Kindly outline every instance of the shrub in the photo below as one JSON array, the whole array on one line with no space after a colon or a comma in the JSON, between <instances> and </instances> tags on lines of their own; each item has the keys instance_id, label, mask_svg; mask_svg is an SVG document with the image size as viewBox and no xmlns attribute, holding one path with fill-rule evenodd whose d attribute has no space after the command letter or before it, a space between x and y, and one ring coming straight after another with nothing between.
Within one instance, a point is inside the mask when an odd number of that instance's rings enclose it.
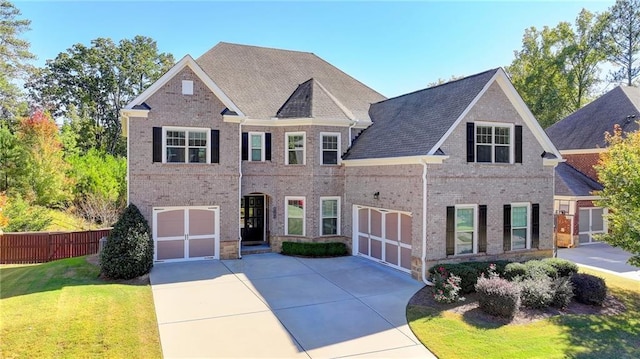
<instances>
[{"instance_id":1,"label":"shrub","mask_svg":"<svg viewBox=\"0 0 640 359\"><path fill-rule=\"evenodd\" d=\"M552 280L548 277L542 276L538 278L527 278L517 282L518 285L521 291L520 296L522 304L523 305L530 308L540 309L548 307L552 302L554 298L554 292L552 286Z\"/></svg>"},{"instance_id":2,"label":"shrub","mask_svg":"<svg viewBox=\"0 0 640 359\"><path fill-rule=\"evenodd\" d=\"M554 293L553 299L551 305L557 308L565 308L570 303L574 296L573 291L573 286L569 278L570 277L560 277L552 281L551 287Z\"/></svg>"},{"instance_id":3,"label":"shrub","mask_svg":"<svg viewBox=\"0 0 640 359\"><path fill-rule=\"evenodd\" d=\"M282 254L289 255L293 255L313 257L324 257L343 256L348 255L347 247L344 243L336 242L323 243L307 242L282 242Z\"/></svg>"},{"instance_id":4,"label":"shrub","mask_svg":"<svg viewBox=\"0 0 640 359\"><path fill-rule=\"evenodd\" d=\"M459 293L461 289L460 285L461 281L460 277L450 274L443 266L439 266L431 278L434 285L434 298L437 302L444 303L452 303L460 300L464 300L464 297L460 297Z\"/></svg>"},{"instance_id":5,"label":"shrub","mask_svg":"<svg viewBox=\"0 0 640 359\"><path fill-rule=\"evenodd\" d=\"M461 285L461 294L466 294L474 292L474 287L478 278L478 272L474 268L464 264L441 264L434 266L429 270L431 279L436 272L437 272L438 268L443 267L447 272L460 278L461 280L460 287Z\"/></svg>"},{"instance_id":6,"label":"shrub","mask_svg":"<svg viewBox=\"0 0 640 359\"><path fill-rule=\"evenodd\" d=\"M516 262L515 262L507 264L504 271L504 278L508 280L515 280L518 278L523 278L526 276L527 272L527 268L524 264Z\"/></svg>"},{"instance_id":7,"label":"shrub","mask_svg":"<svg viewBox=\"0 0 640 359\"><path fill-rule=\"evenodd\" d=\"M135 205L130 204L124 211L119 218L109 236L100 256L101 268L104 275L110 278L117 279L131 279L145 274L149 272L153 265L153 242L148 224Z\"/></svg>"},{"instance_id":8,"label":"shrub","mask_svg":"<svg viewBox=\"0 0 640 359\"><path fill-rule=\"evenodd\" d=\"M478 279L475 289L478 294L479 306L485 312L492 315L509 318L513 318L518 311L520 306L520 289L517 284L508 281L499 277L487 278L482 277Z\"/></svg>"},{"instance_id":9,"label":"shrub","mask_svg":"<svg viewBox=\"0 0 640 359\"><path fill-rule=\"evenodd\" d=\"M573 293L576 301L586 304L593 305L597 305L601 306L606 297L607 291L607 287L604 279L592 275L579 273L573 275L570 280L573 286Z\"/></svg>"},{"instance_id":10,"label":"shrub","mask_svg":"<svg viewBox=\"0 0 640 359\"><path fill-rule=\"evenodd\" d=\"M551 265L547 263L537 260L531 260L524 263L526 269L526 273L525 277L533 279L540 278L545 276L554 279L558 277L558 271Z\"/></svg>"},{"instance_id":11,"label":"shrub","mask_svg":"<svg viewBox=\"0 0 640 359\"><path fill-rule=\"evenodd\" d=\"M542 262L550 265L555 268L559 277L569 277L578 272L578 267L575 263L565 259L559 258L544 258Z\"/></svg>"},{"instance_id":12,"label":"shrub","mask_svg":"<svg viewBox=\"0 0 640 359\"><path fill-rule=\"evenodd\" d=\"M46 229L52 221L52 218L46 208L40 206L32 205L30 206L28 202L24 200L21 196L17 195L18 196L6 198L6 206L2 209L3 215L6 219L6 223L2 226L0 226L0 230L8 232L17 232L42 231Z\"/></svg>"}]
</instances>

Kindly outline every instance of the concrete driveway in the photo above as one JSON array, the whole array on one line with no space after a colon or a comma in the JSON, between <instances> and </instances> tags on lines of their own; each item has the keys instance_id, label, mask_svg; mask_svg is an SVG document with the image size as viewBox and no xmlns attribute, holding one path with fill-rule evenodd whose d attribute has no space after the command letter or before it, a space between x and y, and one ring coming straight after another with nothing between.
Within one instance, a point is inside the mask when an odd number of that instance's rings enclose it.
<instances>
[{"instance_id":1,"label":"concrete driveway","mask_svg":"<svg viewBox=\"0 0 640 359\"><path fill-rule=\"evenodd\" d=\"M163 353L166 358L185 357L305 358L368 357L435 358L414 336L406 322L405 307L411 296L424 286L407 275L359 257L346 257L323 259L294 258L271 253L245 256L240 260L213 260L173 263L157 263L150 275Z\"/></svg>"},{"instance_id":2,"label":"concrete driveway","mask_svg":"<svg viewBox=\"0 0 640 359\"><path fill-rule=\"evenodd\" d=\"M631 255L620 248L613 247L606 243L595 243L578 246L574 248L558 248L557 257L570 260L581 265L590 267L640 281L640 268L628 264L627 261Z\"/></svg>"}]
</instances>

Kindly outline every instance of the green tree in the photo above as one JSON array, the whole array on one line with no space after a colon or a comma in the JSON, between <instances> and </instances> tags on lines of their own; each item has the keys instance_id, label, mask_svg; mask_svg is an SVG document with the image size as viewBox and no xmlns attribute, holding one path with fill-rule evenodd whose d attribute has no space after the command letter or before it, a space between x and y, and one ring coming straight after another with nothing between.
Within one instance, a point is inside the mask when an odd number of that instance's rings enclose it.
<instances>
[{"instance_id":1,"label":"green tree","mask_svg":"<svg viewBox=\"0 0 640 359\"><path fill-rule=\"evenodd\" d=\"M599 41L605 18L593 14L586 10L582 10L576 19L575 26L563 21L553 28L545 26L541 31L532 26L525 30L522 49L515 52L515 60L506 68L514 85L542 126L546 128L581 107L589 101L599 81L599 66L605 59L604 51Z\"/></svg>"},{"instance_id":2,"label":"green tree","mask_svg":"<svg viewBox=\"0 0 640 359\"><path fill-rule=\"evenodd\" d=\"M0 126L0 192L20 193L25 188L27 177L26 167L27 151L15 134L11 133L8 127L4 124Z\"/></svg>"},{"instance_id":3,"label":"green tree","mask_svg":"<svg viewBox=\"0 0 640 359\"><path fill-rule=\"evenodd\" d=\"M25 114L27 107L20 90L14 81L26 78L30 71L31 67L28 62L36 57L29 51L30 43L20 37L29 29L30 21L25 19L20 19L21 12L10 1L0 0L0 119L4 122L9 123L12 128L15 123L16 119Z\"/></svg>"},{"instance_id":4,"label":"green tree","mask_svg":"<svg viewBox=\"0 0 640 359\"><path fill-rule=\"evenodd\" d=\"M45 67L38 70L27 83L32 99L51 111L55 116L72 117L70 112L73 104L81 117L93 119L95 131L84 132L84 136L94 136L95 140L83 139L87 143L95 142L96 146L112 154L124 154L125 147L121 132L119 112L122 107L132 100L171 67L175 63L172 55L159 52L155 41L148 37L137 36L132 39L121 40L118 44L107 38L99 38L92 41L90 46L76 44L52 60L47 60Z\"/></svg>"},{"instance_id":5,"label":"green tree","mask_svg":"<svg viewBox=\"0 0 640 359\"><path fill-rule=\"evenodd\" d=\"M620 126L616 125L612 134L606 132L605 136L608 146L607 151L600 154L600 161L596 168L599 179L605 188L599 193L602 199L598 201L596 205L608 208L609 212L607 219L609 231L600 238L614 246L621 248L633 254L628 263L640 267L640 131L628 133L623 133Z\"/></svg>"},{"instance_id":6,"label":"green tree","mask_svg":"<svg viewBox=\"0 0 640 359\"><path fill-rule=\"evenodd\" d=\"M607 17L607 23L604 42L607 48L608 60L619 68L611 73L613 80L617 82L625 81L629 87L634 83L634 81L640 74L640 0L617 0L615 4L610 8Z\"/></svg>"},{"instance_id":7,"label":"green tree","mask_svg":"<svg viewBox=\"0 0 640 359\"><path fill-rule=\"evenodd\" d=\"M6 220L3 226L0 222L0 231L11 232L41 231L46 229L48 225L53 221L46 208L39 206L31 206L19 195L17 195L7 199L6 204L2 211L6 219Z\"/></svg>"}]
</instances>

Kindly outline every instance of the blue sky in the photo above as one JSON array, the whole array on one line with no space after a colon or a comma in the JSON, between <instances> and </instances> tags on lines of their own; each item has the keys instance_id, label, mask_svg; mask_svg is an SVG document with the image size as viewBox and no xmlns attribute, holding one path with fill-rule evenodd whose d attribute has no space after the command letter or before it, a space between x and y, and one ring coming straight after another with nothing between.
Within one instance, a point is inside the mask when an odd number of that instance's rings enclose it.
<instances>
[{"instance_id":1,"label":"blue sky","mask_svg":"<svg viewBox=\"0 0 640 359\"><path fill-rule=\"evenodd\" d=\"M31 43L31 49L39 58L35 64L39 66L76 43L88 44L97 37L108 37L116 41L140 34L156 39L160 51L172 53L177 60L188 54L196 58L220 41L312 52L385 95L391 97L423 88L440 78L448 79L452 76L469 75L511 63L515 50L519 49L525 27L555 26L560 21L573 22L582 7L594 12L603 12L615 2L611 1L500 1L444 2L432 1L388 2L369 1L285 2L231 2L209 1L186 2L150 1L62 1L14 1L15 5L22 11L22 17L32 20L31 29L25 36Z\"/></svg>"}]
</instances>

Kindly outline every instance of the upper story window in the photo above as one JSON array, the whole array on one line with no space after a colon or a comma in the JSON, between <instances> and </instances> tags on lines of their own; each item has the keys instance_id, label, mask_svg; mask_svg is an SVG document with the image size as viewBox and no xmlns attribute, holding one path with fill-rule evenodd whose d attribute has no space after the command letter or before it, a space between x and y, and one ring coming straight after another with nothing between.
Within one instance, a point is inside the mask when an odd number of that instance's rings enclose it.
<instances>
[{"instance_id":1,"label":"upper story window","mask_svg":"<svg viewBox=\"0 0 640 359\"><path fill-rule=\"evenodd\" d=\"M256 162L271 161L271 133L259 132L242 132L242 160Z\"/></svg>"},{"instance_id":2,"label":"upper story window","mask_svg":"<svg viewBox=\"0 0 640 359\"><path fill-rule=\"evenodd\" d=\"M206 128L163 127L153 127L153 162L172 163L219 163L219 130L213 130Z\"/></svg>"},{"instance_id":3,"label":"upper story window","mask_svg":"<svg viewBox=\"0 0 640 359\"><path fill-rule=\"evenodd\" d=\"M522 163L522 126L510 124L481 122L471 122L467 124L467 162L488 163Z\"/></svg>"},{"instance_id":4,"label":"upper story window","mask_svg":"<svg viewBox=\"0 0 640 359\"><path fill-rule=\"evenodd\" d=\"M289 165L298 164L303 165L305 164L306 150L305 138L306 136L305 132L287 132L285 136L286 140L285 164Z\"/></svg>"},{"instance_id":5,"label":"upper story window","mask_svg":"<svg viewBox=\"0 0 640 359\"><path fill-rule=\"evenodd\" d=\"M194 91L193 81L189 80L182 80L182 94L185 95L193 95Z\"/></svg>"},{"instance_id":6,"label":"upper story window","mask_svg":"<svg viewBox=\"0 0 640 359\"><path fill-rule=\"evenodd\" d=\"M264 161L264 153L265 155L264 146L264 133L257 133L249 132L250 148L250 154L249 161Z\"/></svg>"},{"instance_id":7,"label":"upper story window","mask_svg":"<svg viewBox=\"0 0 640 359\"><path fill-rule=\"evenodd\" d=\"M321 165L337 165L339 161L340 145L340 133L321 133Z\"/></svg>"}]
</instances>

